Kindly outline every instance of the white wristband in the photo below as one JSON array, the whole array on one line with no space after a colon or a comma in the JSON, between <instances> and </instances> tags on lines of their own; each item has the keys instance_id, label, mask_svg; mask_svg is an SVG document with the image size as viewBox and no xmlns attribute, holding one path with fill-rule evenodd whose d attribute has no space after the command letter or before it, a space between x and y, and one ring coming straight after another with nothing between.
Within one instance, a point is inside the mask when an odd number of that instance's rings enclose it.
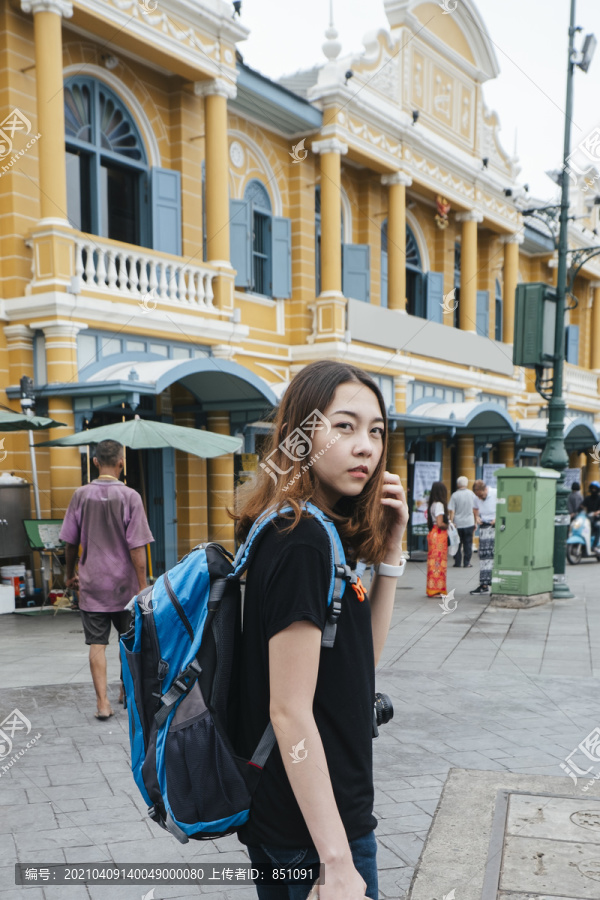
<instances>
[{"instance_id":1,"label":"white wristband","mask_svg":"<svg viewBox=\"0 0 600 900\"><path fill-rule=\"evenodd\" d=\"M379 575L391 577L399 577L403 575L406 567L406 559L402 558L400 566L393 566L383 563L381 563L375 566L375 573Z\"/></svg>"}]
</instances>

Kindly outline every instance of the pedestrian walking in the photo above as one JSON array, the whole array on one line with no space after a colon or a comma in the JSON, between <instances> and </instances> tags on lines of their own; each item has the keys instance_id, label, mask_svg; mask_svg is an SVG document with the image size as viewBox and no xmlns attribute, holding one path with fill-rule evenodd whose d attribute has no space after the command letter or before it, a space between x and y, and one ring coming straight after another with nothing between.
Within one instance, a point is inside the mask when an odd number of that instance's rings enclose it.
<instances>
[{"instance_id":1,"label":"pedestrian walking","mask_svg":"<svg viewBox=\"0 0 600 900\"><path fill-rule=\"evenodd\" d=\"M571 486L571 492L567 498L568 510L571 520L572 520L581 508L583 504L583 496L580 489L580 482L574 481Z\"/></svg>"},{"instance_id":2,"label":"pedestrian walking","mask_svg":"<svg viewBox=\"0 0 600 900\"><path fill-rule=\"evenodd\" d=\"M600 484L597 480L589 483L588 493L582 503L591 524L592 532L592 539L596 539L600 532Z\"/></svg>"},{"instance_id":3,"label":"pedestrian walking","mask_svg":"<svg viewBox=\"0 0 600 900\"><path fill-rule=\"evenodd\" d=\"M77 489L70 501L59 536L66 542L66 586L79 590L79 606L86 644L90 646L89 663L97 701L96 719L107 720L113 715L107 692L107 675L106 652L112 624L120 635L129 629L131 613L123 609L133 596L146 586L146 545L154 540L147 521L140 495L119 480L123 467L123 445L111 439L98 442L93 459L100 475L92 482ZM75 568L80 544L82 551L77 574ZM121 683L120 702L123 697L123 687Z\"/></svg>"},{"instance_id":4,"label":"pedestrian walking","mask_svg":"<svg viewBox=\"0 0 600 900\"><path fill-rule=\"evenodd\" d=\"M454 567L460 567L472 567L471 561L473 538L475 527L475 514L477 499L473 492L468 487L468 477L460 476L457 480L457 489L451 496L448 505L448 514L451 522L455 525L459 535L460 543L454 557Z\"/></svg>"},{"instance_id":5,"label":"pedestrian walking","mask_svg":"<svg viewBox=\"0 0 600 900\"><path fill-rule=\"evenodd\" d=\"M387 429L385 401L373 379L355 366L320 360L305 367L294 377L280 404L265 464L255 479L237 489L237 538L243 540L258 517L270 507L293 506L293 514L281 514L266 528L247 572L241 657L239 750L249 758L271 719L277 742L266 762L251 803L249 821L237 831L253 863L286 868L325 864L327 877L320 889L321 900L355 900L378 897L372 759L373 715L375 672L389 630L397 579L404 569L401 546L409 512L399 477L386 471ZM309 499L334 521L349 564L361 559L376 568L369 595L358 585L345 587L334 646L321 648L331 574L329 542L318 522L301 508ZM305 900L310 886L293 885L257 886L259 900Z\"/></svg>"},{"instance_id":6,"label":"pedestrian walking","mask_svg":"<svg viewBox=\"0 0 600 900\"><path fill-rule=\"evenodd\" d=\"M429 530L428 534L427 575L426 592L429 597L439 596L443 597L447 592L448 523L447 489L443 482L434 482L431 488L428 505L427 516Z\"/></svg>"},{"instance_id":7,"label":"pedestrian walking","mask_svg":"<svg viewBox=\"0 0 600 900\"><path fill-rule=\"evenodd\" d=\"M476 480L473 485L473 492L477 499L475 517L480 530L479 541L480 585L469 593L473 594L483 594L490 593L492 576L495 540L495 530L497 495L496 489L489 486L482 480Z\"/></svg>"}]
</instances>

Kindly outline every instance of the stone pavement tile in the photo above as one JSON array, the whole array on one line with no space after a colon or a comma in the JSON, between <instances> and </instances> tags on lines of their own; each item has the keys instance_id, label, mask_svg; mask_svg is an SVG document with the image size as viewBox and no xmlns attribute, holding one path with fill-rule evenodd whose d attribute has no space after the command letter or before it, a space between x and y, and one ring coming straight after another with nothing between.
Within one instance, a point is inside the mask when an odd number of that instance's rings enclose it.
<instances>
[{"instance_id":1,"label":"stone pavement tile","mask_svg":"<svg viewBox=\"0 0 600 900\"><path fill-rule=\"evenodd\" d=\"M27 802L27 798L26 789L22 787L5 787L4 782L0 791L0 808L8 806L16 805Z\"/></svg>"},{"instance_id":2,"label":"stone pavement tile","mask_svg":"<svg viewBox=\"0 0 600 900\"><path fill-rule=\"evenodd\" d=\"M110 760L114 760L129 765L129 745L126 746L120 743L110 744L106 742L102 742L92 746L83 746L79 748L79 752L84 763L88 763L105 762Z\"/></svg>"},{"instance_id":3,"label":"stone pavement tile","mask_svg":"<svg viewBox=\"0 0 600 900\"><path fill-rule=\"evenodd\" d=\"M84 830L88 838L88 842L80 841L81 844L89 843L98 844L106 843L111 845L115 842L125 842L133 839L142 841L151 840L152 836L145 820L141 821L120 821L114 817L111 821L98 824L86 825Z\"/></svg>"},{"instance_id":4,"label":"stone pavement tile","mask_svg":"<svg viewBox=\"0 0 600 900\"><path fill-rule=\"evenodd\" d=\"M417 832L418 831L425 831L430 827L433 816L420 810L418 815L393 817L381 820L378 824L377 831L378 836L389 835L398 835Z\"/></svg>"},{"instance_id":5,"label":"stone pavement tile","mask_svg":"<svg viewBox=\"0 0 600 900\"><path fill-rule=\"evenodd\" d=\"M67 885L58 885L44 886L43 891L45 900L65 900L68 896L68 900L89 900L89 895L87 886L80 884L71 884ZM30 894L26 894L28 899Z\"/></svg>"},{"instance_id":6,"label":"stone pavement tile","mask_svg":"<svg viewBox=\"0 0 600 900\"><path fill-rule=\"evenodd\" d=\"M443 784L439 783L435 786L403 789L394 792L395 798L392 803L388 801L384 803L376 803L375 808L378 814L386 815L385 811L389 809L395 809L398 803L409 801L418 803L422 800L428 801L437 799L441 792ZM383 809L383 813L378 812Z\"/></svg>"},{"instance_id":7,"label":"stone pavement tile","mask_svg":"<svg viewBox=\"0 0 600 900\"><path fill-rule=\"evenodd\" d=\"M4 807L0 819L0 834L12 833L34 827L38 830L51 830L59 827L59 826L50 803L46 802L27 805L22 804Z\"/></svg>"},{"instance_id":8,"label":"stone pavement tile","mask_svg":"<svg viewBox=\"0 0 600 900\"><path fill-rule=\"evenodd\" d=\"M37 887L32 887L14 886L14 869L13 872L13 889L2 890L1 896L3 900L21 900L25 897L29 900L44 900L44 895L42 889Z\"/></svg>"},{"instance_id":9,"label":"stone pavement tile","mask_svg":"<svg viewBox=\"0 0 600 900\"><path fill-rule=\"evenodd\" d=\"M416 800L416 805L430 816L433 816L435 812L439 802L439 798L427 800L422 799Z\"/></svg>"},{"instance_id":10,"label":"stone pavement tile","mask_svg":"<svg viewBox=\"0 0 600 900\"><path fill-rule=\"evenodd\" d=\"M55 765L48 765L46 768L52 786L87 784L96 782L100 782L104 780L104 774L96 763L82 763L77 765L67 765L63 764Z\"/></svg>"},{"instance_id":11,"label":"stone pavement tile","mask_svg":"<svg viewBox=\"0 0 600 900\"><path fill-rule=\"evenodd\" d=\"M47 830L35 832L34 831L16 832L14 836L19 857L28 859L33 851L40 852L50 851L54 857L57 850L68 847L85 846L96 843L78 827L58 828L52 831Z\"/></svg>"},{"instance_id":12,"label":"stone pavement tile","mask_svg":"<svg viewBox=\"0 0 600 900\"><path fill-rule=\"evenodd\" d=\"M134 805L122 803L121 807L113 808L98 808L91 810L85 809L81 812L58 812L56 816L59 827L68 827L72 825L84 827L91 825L105 825L113 823L142 823L147 819L147 813L141 813Z\"/></svg>"},{"instance_id":13,"label":"stone pavement tile","mask_svg":"<svg viewBox=\"0 0 600 900\"><path fill-rule=\"evenodd\" d=\"M404 834L382 835L379 840L378 869L394 868L398 866L400 860L402 865L413 867L417 864L427 833L422 831Z\"/></svg>"},{"instance_id":14,"label":"stone pavement tile","mask_svg":"<svg viewBox=\"0 0 600 900\"><path fill-rule=\"evenodd\" d=\"M70 813L84 811L87 809L83 799L64 798L59 801L52 804L55 813Z\"/></svg>"},{"instance_id":15,"label":"stone pavement tile","mask_svg":"<svg viewBox=\"0 0 600 900\"><path fill-rule=\"evenodd\" d=\"M105 780L96 782L71 785L49 786L39 787L35 785L29 785L26 792L28 796L29 802L41 802L44 800L60 803L62 799L82 799L86 800L95 797L106 795L110 790Z\"/></svg>"},{"instance_id":16,"label":"stone pavement tile","mask_svg":"<svg viewBox=\"0 0 600 900\"><path fill-rule=\"evenodd\" d=\"M87 885L89 896L93 900L137 900L152 889L149 885L108 885ZM63 899L68 900L68 896Z\"/></svg>"},{"instance_id":17,"label":"stone pavement tile","mask_svg":"<svg viewBox=\"0 0 600 900\"><path fill-rule=\"evenodd\" d=\"M185 854L184 845L180 845L173 837L159 835L148 838L135 834L128 839L124 839L115 843L110 838L107 843L108 851L111 859L118 863L135 864L161 862L185 862L191 864L192 860L199 862L198 858L189 853Z\"/></svg>"},{"instance_id":18,"label":"stone pavement tile","mask_svg":"<svg viewBox=\"0 0 600 900\"><path fill-rule=\"evenodd\" d=\"M65 848L64 852L65 856L66 863L88 863L111 862L113 861L108 850L107 845L95 845L91 846L84 846Z\"/></svg>"},{"instance_id":19,"label":"stone pavement tile","mask_svg":"<svg viewBox=\"0 0 600 900\"><path fill-rule=\"evenodd\" d=\"M480 769L494 767L494 761L492 761L482 754L476 751L452 751L449 747L440 746L440 753L444 759L451 763L454 767Z\"/></svg>"},{"instance_id":20,"label":"stone pavement tile","mask_svg":"<svg viewBox=\"0 0 600 900\"><path fill-rule=\"evenodd\" d=\"M403 867L401 868L386 870L378 873L378 883L380 896L387 899L394 900L401 900L404 896L410 885L414 869L411 867Z\"/></svg>"}]
</instances>

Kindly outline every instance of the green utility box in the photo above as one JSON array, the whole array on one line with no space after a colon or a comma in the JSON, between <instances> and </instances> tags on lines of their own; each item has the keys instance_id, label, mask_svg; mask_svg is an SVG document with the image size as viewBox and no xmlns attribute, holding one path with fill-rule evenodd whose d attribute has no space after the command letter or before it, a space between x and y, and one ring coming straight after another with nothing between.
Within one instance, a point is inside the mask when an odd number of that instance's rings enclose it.
<instances>
[{"instance_id":1,"label":"green utility box","mask_svg":"<svg viewBox=\"0 0 600 900\"><path fill-rule=\"evenodd\" d=\"M494 561L492 575L492 594L530 596L545 594L553 591L553 559L556 497L556 483L560 474L554 470L536 467L498 469L495 474L497 481L497 498Z\"/></svg>"},{"instance_id":2,"label":"green utility box","mask_svg":"<svg viewBox=\"0 0 600 900\"><path fill-rule=\"evenodd\" d=\"M515 296L515 320L513 350L513 363L520 367L551 366L555 351L556 289L544 283L518 284Z\"/></svg>"}]
</instances>

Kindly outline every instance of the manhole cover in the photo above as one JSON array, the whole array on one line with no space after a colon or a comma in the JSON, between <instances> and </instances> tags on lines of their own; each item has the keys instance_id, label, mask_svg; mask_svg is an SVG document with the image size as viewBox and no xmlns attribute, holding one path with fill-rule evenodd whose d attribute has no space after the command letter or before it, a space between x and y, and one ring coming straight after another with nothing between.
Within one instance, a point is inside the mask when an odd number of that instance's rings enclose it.
<instances>
[{"instance_id":1,"label":"manhole cover","mask_svg":"<svg viewBox=\"0 0 600 900\"><path fill-rule=\"evenodd\" d=\"M600 831L600 812L596 811L581 810L573 813L570 817L571 821L580 827L596 831Z\"/></svg>"},{"instance_id":2,"label":"manhole cover","mask_svg":"<svg viewBox=\"0 0 600 900\"><path fill-rule=\"evenodd\" d=\"M585 876L594 880L600 881L600 858L594 858L581 861L577 866L578 870Z\"/></svg>"}]
</instances>

